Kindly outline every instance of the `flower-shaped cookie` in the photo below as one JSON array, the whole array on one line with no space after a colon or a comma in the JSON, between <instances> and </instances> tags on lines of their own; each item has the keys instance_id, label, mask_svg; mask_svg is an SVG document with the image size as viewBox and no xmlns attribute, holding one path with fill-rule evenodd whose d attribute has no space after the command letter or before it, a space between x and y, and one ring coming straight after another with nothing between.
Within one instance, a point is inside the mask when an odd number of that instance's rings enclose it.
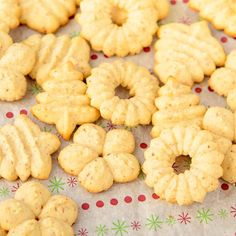
<instances>
[{"instance_id":1,"label":"flower-shaped cookie","mask_svg":"<svg viewBox=\"0 0 236 236\"><path fill-rule=\"evenodd\" d=\"M84 77L87 77L90 73L91 68L89 64L90 56L90 48L88 44L82 37L78 36L72 38L68 35L65 35L57 37L53 34L49 34L44 36L38 35L33 35L22 42L30 46L36 53L36 62L34 67L30 74L31 79L36 79L38 84L42 85L49 77L50 72L57 67L70 61L79 71L83 73Z\"/></svg>"},{"instance_id":2,"label":"flower-shaped cookie","mask_svg":"<svg viewBox=\"0 0 236 236\"><path fill-rule=\"evenodd\" d=\"M162 131L159 137L151 140L150 147L145 152L145 161L143 165L143 170L146 175L145 183L149 186L154 187L154 191L160 198L172 203L177 203L180 205L188 205L194 202L203 202L204 199L207 193L215 190L218 186L218 178L222 177L223 171L221 166L224 156L218 148L218 144L214 142L214 138L210 131L200 130L199 126L191 126L185 127L181 126L177 126L171 129L166 129ZM184 173L176 174L172 166L173 166L176 157L181 157L182 155L186 156L189 155L191 159L190 169L185 171Z\"/></svg>"},{"instance_id":3,"label":"flower-shaped cookie","mask_svg":"<svg viewBox=\"0 0 236 236\"><path fill-rule=\"evenodd\" d=\"M204 79L204 75L209 76L215 71L216 67L224 65L225 61L225 54L222 46L212 35L206 21L202 21L189 25L178 23L172 23L161 26L158 32L159 39L155 45L156 54L155 55L155 66L154 68L155 72L163 83L166 83L170 77L174 77L180 82L187 85L192 86L194 82L200 82Z\"/></svg>"},{"instance_id":4,"label":"flower-shaped cookie","mask_svg":"<svg viewBox=\"0 0 236 236\"><path fill-rule=\"evenodd\" d=\"M212 107L207 110L203 120L203 125L204 129L211 131L215 135L220 137L224 137L226 139L221 138L222 140L220 143L222 150L223 153L226 153L224 160L222 164L223 170L223 179L231 183L232 183L236 182L236 150L235 145L231 146L232 145L232 141L236 143L236 114L227 109L226 109L222 107Z\"/></svg>"},{"instance_id":5,"label":"flower-shaped cookie","mask_svg":"<svg viewBox=\"0 0 236 236\"><path fill-rule=\"evenodd\" d=\"M226 64L225 62L225 67L217 69L212 75L209 81L209 84L214 91L220 95L226 96L227 98L227 102L230 108L234 111L236 111L236 60L236 50L233 50L227 57Z\"/></svg>"},{"instance_id":6,"label":"flower-shaped cookie","mask_svg":"<svg viewBox=\"0 0 236 236\"><path fill-rule=\"evenodd\" d=\"M97 51L103 51L105 55L110 56L116 55L122 57L126 56L129 54L133 55L140 52L145 47L149 46L152 42L153 36L156 33L158 26L156 22L167 15L169 10L169 6L166 0L121 0L83 0L80 5L81 13L79 13L77 18L79 23L81 26L81 35L90 42L93 49Z\"/></svg>"},{"instance_id":7,"label":"flower-shaped cookie","mask_svg":"<svg viewBox=\"0 0 236 236\"><path fill-rule=\"evenodd\" d=\"M163 129L171 128L177 125L187 126L192 125L196 125L200 127L202 126L202 120L205 113L206 109L203 105L199 105L200 101L199 97L191 92L191 87L184 85L180 83L173 78L169 78L166 84L158 90L159 97L156 98L155 103L158 110L153 116L152 119L153 126L151 133L152 137L158 137Z\"/></svg>"},{"instance_id":8,"label":"flower-shaped cookie","mask_svg":"<svg viewBox=\"0 0 236 236\"><path fill-rule=\"evenodd\" d=\"M236 2L233 0L190 0L189 5L192 9L199 11L199 15L203 18L211 22L216 29L225 31L225 33L233 37L236 37Z\"/></svg>"},{"instance_id":9,"label":"flower-shaped cookie","mask_svg":"<svg viewBox=\"0 0 236 236\"><path fill-rule=\"evenodd\" d=\"M101 115L104 119L111 120L113 124L120 125L125 125L131 127L139 125L148 125L151 121L152 115L156 110L154 103L159 87L158 80L144 67L136 65L132 62L120 61L116 61L112 63L103 63L98 67L93 69L90 77L87 78L88 89L87 94L91 99L91 105L100 110ZM116 89L120 86L129 90L130 97L126 99L123 99L116 95Z\"/></svg>"},{"instance_id":10,"label":"flower-shaped cookie","mask_svg":"<svg viewBox=\"0 0 236 236\"><path fill-rule=\"evenodd\" d=\"M56 31L60 26L64 25L68 22L70 17L76 13L76 4L80 1L76 0L68 0L64 1L58 0L48 1L23 0L19 0L19 4L21 9L21 16L20 20L22 24L25 24L29 27L42 33L52 33Z\"/></svg>"},{"instance_id":11,"label":"flower-shaped cookie","mask_svg":"<svg viewBox=\"0 0 236 236\"><path fill-rule=\"evenodd\" d=\"M71 226L77 219L78 211L77 204L71 199L62 195L57 195L51 196L51 195L47 188L38 182L31 181L24 184L17 190L14 199L11 199L0 202L0 226L3 230L3 234L8 231L8 236L22 236L26 235L39 236L72 236L75 235Z\"/></svg>"},{"instance_id":12,"label":"flower-shaped cookie","mask_svg":"<svg viewBox=\"0 0 236 236\"><path fill-rule=\"evenodd\" d=\"M35 54L33 50L28 46L21 43L15 43L8 47L6 51L0 60L0 100L7 101L13 101L21 99L25 95L27 88L27 84L25 76L32 70L35 62ZM5 42L5 46L9 43Z\"/></svg>"},{"instance_id":13,"label":"flower-shaped cookie","mask_svg":"<svg viewBox=\"0 0 236 236\"><path fill-rule=\"evenodd\" d=\"M50 77L47 81L42 84L42 86L45 91L37 95L36 99L38 103L31 108L32 113L40 120L46 123L52 124L56 124L57 129L64 139L68 140L76 127L76 125L80 125L84 123L94 122L99 118L100 114L98 110L90 106L90 100L86 94L87 86L83 81L83 74L75 69L74 65L68 61L68 63L60 66L54 70L50 73Z\"/></svg>"},{"instance_id":14,"label":"flower-shaped cookie","mask_svg":"<svg viewBox=\"0 0 236 236\"><path fill-rule=\"evenodd\" d=\"M112 130L107 133L103 128L94 124L84 124L78 128L74 135L73 139L74 143L69 145L63 149L59 155L58 160L60 165L67 173L78 176L78 180L83 187L90 192L97 193L109 189L113 184L113 182L122 183L129 182L135 180L139 174L140 168L139 163L135 156L131 154L135 148L135 141L131 132L123 129L118 129Z\"/></svg>"},{"instance_id":15,"label":"flower-shaped cookie","mask_svg":"<svg viewBox=\"0 0 236 236\"><path fill-rule=\"evenodd\" d=\"M24 115L20 115L15 120L14 124L7 124L0 128L0 176L10 181L14 181L19 177L22 181L26 181L30 176L40 179L47 179L51 171L51 154L55 152L60 146L60 142L57 136L48 132L42 132L39 127L28 118Z\"/></svg>"}]
</instances>

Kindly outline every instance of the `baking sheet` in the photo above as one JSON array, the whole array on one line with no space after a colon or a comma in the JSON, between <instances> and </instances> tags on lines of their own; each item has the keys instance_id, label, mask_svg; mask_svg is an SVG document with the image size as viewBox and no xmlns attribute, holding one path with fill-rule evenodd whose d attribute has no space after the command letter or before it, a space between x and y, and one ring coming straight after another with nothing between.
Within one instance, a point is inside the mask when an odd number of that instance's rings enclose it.
<instances>
[{"instance_id":1,"label":"baking sheet","mask_svg":"<svg viewBox=\"0 0 236 236\"><path fill-rule=\"evenodd\" d=\"M236 236L236 189L235 184L231 185L222 180L217 191L208 194L203 204L193 204L192 206L184 207L169 204L159 199L143 182L144 175L141 173L137 181L126 184L114 184L112 188L106 192L98 194L91 194L82 189L78 184L76 177L71 176L63 172L58 165L56 159L58 152L53 157L53 170L48 180L42 182L50 189L53 194L64 194L73 198L78 204L80 208L79 218L74 226L74 229L77 236L110 236L114 235L123 236L127 235L144 236L165 235L167 236L178 235ZM27 96L19 102L9 103L0 102L0 125L13 122L14 118L20 113L26 113L43 129L58 134L54 127L43 123L33 118L29 111L30 107L35 103L35 96L40 90L35 82L29 80ZM192 11L188 9L187 4L188 0L171 0L171 11L169 15L161 24L172 22L180 22L189 24L198 20L198 15ZM194 86L193 91L199 95L203 104L207 106L219 105L220 106L226 106L225 100L217 95L208 88L207 83L206 82ZM130 130L135 134L136 144L136 154L141 164L143 161L143 153L148 146L150 141L150 127L143 127L139 126ZM152 72L154 57L153 46L145 49L139 55L127 57L125 60L131 60L140 65L146 66ZM10 182L0 179L0 200L8 199L13 196L17 188L21 185L21 181ZM212 29L215 36L223 45L227 53L236 47L236 41L223 33ZM75 21L71 20L68 25L59 30L58 35L68 33L72 36L79 34L79 27ZM91 64L94 67L105 61L109 63L117 58L107 58L101 53L91 52ZM16 42L25 38L34 32L23 26L22 26L11 33ZM108 121L100 120L96 122L107 130L117 128ZM63 141L62 147L68 144Z\"/></svg>"}]
</instances>

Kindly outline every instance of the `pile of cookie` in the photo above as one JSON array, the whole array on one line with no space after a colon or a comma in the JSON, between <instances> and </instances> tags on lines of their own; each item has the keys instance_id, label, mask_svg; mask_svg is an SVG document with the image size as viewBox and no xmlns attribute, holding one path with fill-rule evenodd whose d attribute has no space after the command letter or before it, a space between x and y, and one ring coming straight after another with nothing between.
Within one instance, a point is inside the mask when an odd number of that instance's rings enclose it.
<instances>
[{"instance_id":1,"label":"pile of cookie","mask_svg":"<svg viewBox=\"0 0 236 236\"><path fill-rule=\"evenodd\" d=\"M69 141L73 135L73 141L59 152L58 162L62 169L69 174L77 176L80 184L89 192L96 193L108 190L115 183L126 183L136 179L140 171L140 164L134 154L135 140L131 132L121 128L107 132L101 127L93 123L101 117L110 120L113 124L130 127L153 124L150 147L144 152L145 159L142 168L146 176L145 181L161 199L181 205L186 205L203 201L207 193L216 190L221 177L231 183L236 182L236 145L231 144L236 141L236 67L233 63L236 59L236 51L231 52L227 57L221 44L213 37L206 21L197 22L190 25L171 23L159 27L156 22L166 17L169 11L168 0L59 0L47 1L21 0L0 1L0 101L11 102L24 98L27 88L27 76L35 80L44 90L36 96L36 104L31 107L32 114L42 122L55 125L62 138ZM0 235L17 235L73 235L72 225L77 217L77 206L72 200L62 196L51 196L46 188L37 182L26 182L17 192L14 199L0 203ZM19 115L13 124L7 124L0 129L0 177L10 181L18 179L25 181L31 176L37 179L47 179L51 173L52 165L51 155L60 148L60 140L56 135L43 131L25 115ZM227 34L235 36L236 32L233 15L236 4L226 0L190 0L190 7L199 10L202 17L213 22L217 29L224 29ZM101 51L109 57L116 56L123 57L140 53L143 48L151 45L156 31L158 39L155 45L155 64L154 71L164 86L159 87L158 79L145 68L121 59L110 63L103 63L95 68L90 68L90 47L96 51ZM199 97L192 93L191 89L194 84L202 82L206 76L210 77L209 84L219 95L226 95L228 104L231 110L219 107L207 108L200 104ZM71 38L67 35L58 37L53 34L74 15L81 28L80 36ZM15 44L9 35L10 30L15 28L21 23L45 35L35 34ZM172 167L177 157L189 156L191 160L190 169L178 174ZM116 93L116 89L121 86L129 90L130 98L120 98ZM222 18L221 12L222 6L226 15ZM76 16L78 5L81 9Z\"/></svg>"}]
</instances>

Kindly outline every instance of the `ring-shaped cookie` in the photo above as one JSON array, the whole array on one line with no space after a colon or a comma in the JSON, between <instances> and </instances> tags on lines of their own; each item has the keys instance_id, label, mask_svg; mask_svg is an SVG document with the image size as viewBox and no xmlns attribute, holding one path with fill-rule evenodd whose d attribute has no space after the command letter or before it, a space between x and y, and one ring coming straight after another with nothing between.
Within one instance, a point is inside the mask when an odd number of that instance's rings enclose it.
<instances>
[{"instance_id":1,"label":"ring-shaped cookie","mask_svg":"<svg viewBox=\"0 0 236 236\"><path fill-rule=\"evenodd\" d=\"M101 115L104 119L111 120L113 124L120 125L125 125L131 127L139 125L146 125L150 123L152 115L156 109L154 103L156 97L159 89L158 80L153 76L150 73L146 68L139 66L131 62L120 61L116 61L112 63L103 63L98 67L93 69L91 76L87 78L88 89L87 94L91 99L91 105L100 110ZM116 95L116 88L120 86L128 89L131 97L126 99L122 99Z\"/></svg>"},{"instance_id":2,"label":"ring-shaped cookie","mask_svg":"<svg viewBox=\"0 0 236 236\"><path fill-rule=\"evenodd\" d=\"M157 30L158 27L156 22L162 17L166 16L168 12L168 4L166 4L166 0L156 2L152 0L107 0L86 0L81 2L80 6L81 12L77 17L77 19L81 27L81 35L90 42L93 49L97 51L103 51L107 56L111 56L115 55L123 57L129 54L135 54L140 52L143 48L148 46L151 44L153 36ZM162 7L156 7L159 2L164 5ZM163 11L160 15L159 11Z\"/></svg>"},{"instance_id":3,"label":"ring-shaped cookie","mask_svg":"<svg viewBox=\"0 0 236 236\"><path fill-rule=\"evenodd\" d=\"M162 132L159 137L152 140L149 147L145 152L145 161L143 165L143 172L147 175L145 181L148 186L154 187L154 191L160 198L172 203L176 203L180 205L188 205L194 202L202 202L208 192L214 191L218 186L218 179L222 176L223 172L221 166L224 156L219 150L217 145L211 132L203 130L194 126L185 127L181 126L177 126L172 129L167 129ZM175 161L175 157L188 155L191 159L190 169L183 172L184 173L177 174L172 167Z\"/></svg>"}]
</instances>

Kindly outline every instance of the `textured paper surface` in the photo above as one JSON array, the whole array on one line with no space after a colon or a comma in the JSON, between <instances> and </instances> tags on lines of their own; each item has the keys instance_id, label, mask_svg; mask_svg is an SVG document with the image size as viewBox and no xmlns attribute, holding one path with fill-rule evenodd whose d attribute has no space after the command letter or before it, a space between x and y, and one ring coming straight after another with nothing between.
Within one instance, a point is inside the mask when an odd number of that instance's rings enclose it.
<instances>
[{"instance_id":1,"label":"textured paper surface","mask_svg":"<svg viewBox=\"0 0 236 236\"><path fill-rule=\"evenodd\" d=\"M212 193L208 194L203 204L194 204L188 207L182 207L175 205L171 205L158 199L148 187L144 184L142 173L137 181L127 184L116 184L107 192L94 195L86 192L78 185L77 178L66 174L59 168L56 159L58 152L54 156L54 161L53 170L50 177L47 181L41 181L55 194L59 193L68 195L78 202L80 209L79 219L74 227L76 235L81 236L110 236L115 235L119 236L132 235L138 236L167 235L179 235L236 236L236 189L235 185L230 185L225 182L221 181L218 190ZM40 91L34 81L29 80L27 96L23 100L13 103L0 103L0 125L13 122L14 118L20 113L27 113L32 119L32 116L29 111L31 105L35 103L35 95ZM177 1L171 0L171 13L161 24L172 22L182 22L188 24L198 20L197 14L189 10L187 6L187 0L179 0ZM219 105L226 106L225 100L209 90L206 82L201 84L195 85L193 89L201 98L202 103L207 106ZM132 129L136 139L136 154L141 163L143 162L143 153L145 149L149 144L150 138L149 133L151 127L138 127ZM145 48L143 52L136 56L126 58L146 67L152 71L153 63L153 47ZM12 197L14 193L21 183L20 181L12 182L8 182L4 180L0 180L0 201ZM227 53L236 47L236 41L220 32L213 30L214 35L223 45ZM21 27L11 33L15 40L19 41L25 38L34 32L25 27ZM58 34L63 34L68 33L72 36L79 33L79 28L76 22L71 21L68 25L60 30ZM91 52L91 63L93 67L98 65L103 61L109 62L116 58L106 58L103 54ZM46 125L33 118L43 129L57 133L53 126ZM97 122L108 130L115 128L110 122L101 120ZM68 144L64 141L62 147Z\"/></svg>"}]
</instances>

